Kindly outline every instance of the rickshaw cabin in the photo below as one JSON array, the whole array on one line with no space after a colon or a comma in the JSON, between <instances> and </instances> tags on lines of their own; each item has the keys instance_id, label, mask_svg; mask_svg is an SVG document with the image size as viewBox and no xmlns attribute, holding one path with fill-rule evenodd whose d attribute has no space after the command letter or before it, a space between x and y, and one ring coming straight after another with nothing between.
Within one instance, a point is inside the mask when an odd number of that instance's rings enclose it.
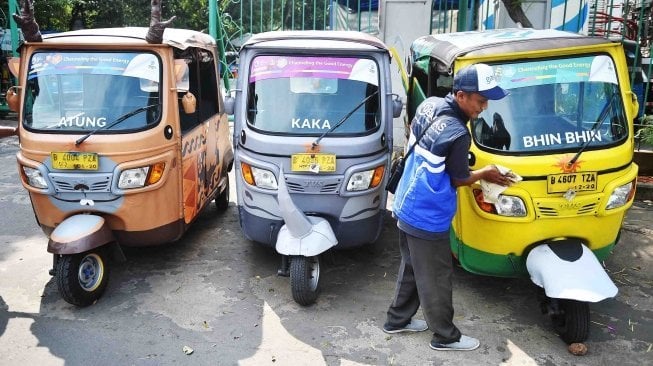
<instances>
[{"instance_id":1,"label":"rickshaw cabin","mask_svg":"<svg viewBox=\"0 0 653 366\"><path fill-rule=\"evenodd\" d=\"M601 44L609 44L614 42L607 39L598 37L586 37L578 34L548 29L544 30L526 29L500 29L492 31L438 34L421 37L413 42L406 67L409 75L410 98L407 102L408 122L413 118L415 109L422 100L430 96L445 97L451 90L453 81L454 63L462 58L481 58L491 55L493 60L505 59L514 59L516 55L523 54L524 58L529 58L528 54L540 50L555 48L579 48Z\"/></svg>"}]
</instances>

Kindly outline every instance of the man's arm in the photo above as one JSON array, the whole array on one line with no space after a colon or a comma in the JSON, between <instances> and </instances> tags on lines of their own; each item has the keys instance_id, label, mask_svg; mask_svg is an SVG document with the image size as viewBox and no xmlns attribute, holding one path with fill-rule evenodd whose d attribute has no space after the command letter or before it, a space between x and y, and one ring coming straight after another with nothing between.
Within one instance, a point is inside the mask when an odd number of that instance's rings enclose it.
<instances>
[{"instance_id":1,"label":"man's arm","mask_svg":"<svg viewBox=\"0 0 653 366\"><path fill-rule=\"evenodd\" d=\"M510 180L511 172L506 175L501 174L499 170L493 165L489 165L477 170L471 171L469 176L465 179L452 179L453 183L455 187L463 186L467 186L472 184L477 181L482 179L486 181L504 186L508 186L513 182Z\"/></svg>"},{"instance_id":2,"label":"man's arm","mask_svg":"<svg viewBox=\"0 0 653 366\"><path fill-rule=\"evenodd\" d=\"M504 186L509 186L512 182L510 179L511 173L505 176L501 174L499 170L493 165L489 165L474 171L469 171L468 157L471 138L468 134L460 137L453 142L446 162L447 170L451 178L452 183L455 187L464 186L468 186L481 179Z\"/></svg>"}]
</instances>

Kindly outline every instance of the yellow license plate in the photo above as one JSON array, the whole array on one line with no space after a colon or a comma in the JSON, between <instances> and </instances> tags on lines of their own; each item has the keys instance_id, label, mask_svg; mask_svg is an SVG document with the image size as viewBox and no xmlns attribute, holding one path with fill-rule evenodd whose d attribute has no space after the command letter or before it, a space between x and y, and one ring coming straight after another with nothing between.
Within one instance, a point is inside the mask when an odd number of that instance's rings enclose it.
<instances>
[{"instance_id":1,"label":"yellow license plate","mask_svg":"<svg viewBox=\"0 0 653 366\"><path fill-rule=\"evenodd\" d=\"M300 153L291 155L291 170L295 172L311 172L315 173L324 172L336 172L336 154L320 154Z\"/></svg>"},{"instance_id":2,"label":"yellow license plate","mask_svg":"<svg viewBox=\"0 0 653 366\"><path fill-rule=\"evenodd\" d=\"M53 169L68 170L78 169L81 170L98 170L99 165L97 153L77 152L51 152L51 160Z\"/></svg>"},{"instance_id":3,"label":"yellow license plate","mask_svg":"<svg viewBox=\"0 0 653 366\"><path fill-rule=\"evenodd\" d=\"M580 173L558 174L548 176L547 185L547 189L548 193L563 193L570 190L579 191L595 191L597 188L597 172L582 172Z\"/></svg>"}]
</instances>

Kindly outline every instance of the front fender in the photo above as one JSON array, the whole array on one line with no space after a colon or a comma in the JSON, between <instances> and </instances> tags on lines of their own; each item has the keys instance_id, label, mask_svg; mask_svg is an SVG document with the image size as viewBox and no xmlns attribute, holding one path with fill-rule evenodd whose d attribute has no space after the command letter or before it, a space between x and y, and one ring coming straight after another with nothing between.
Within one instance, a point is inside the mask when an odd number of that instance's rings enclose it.
<instances>
[{"instance_id":1,"label":"front fender","mask_svg":"<svg viewBox=\"0 0 653 366\"><path fill-rule=\"evenodd\" d=\"M592 251L578 240L567 239L543 244L532 249L529 253L526 260L526 266L532 281L537 285L544 288L546 295L551 298L568 299L591 302L596 302L616 296L618 289L607 274Z\"/></svg>"},{"instance_id":2,"label":"front fender","mask_svg":"<svg viewBox=\"0 0 653 366\"><path fill-rule=\"evenodd\" d=\"M109 227L104 218L96 215L83 214L79 214L67 218L56 227L50 236L47 251L54 254L61 254L65 255L82 253L109 243L116 242L115 238L112 231Z\"/></svg>"},{"instance_id":3,"label":"front fender","mask_svg":"<svg viewBox=\"0 0 653 366\"><path fill-rule=\"evenodd\" d=\"M310 216L308 219L311 224L310 231L306 234L300 237L295 237L284 223L277 236L276 247L277 252L284 255L299 255L308 257L315 256L324 252L337 244L337 240L333 231L327 220L323 218Z\"/></svg>"}]
</instances>

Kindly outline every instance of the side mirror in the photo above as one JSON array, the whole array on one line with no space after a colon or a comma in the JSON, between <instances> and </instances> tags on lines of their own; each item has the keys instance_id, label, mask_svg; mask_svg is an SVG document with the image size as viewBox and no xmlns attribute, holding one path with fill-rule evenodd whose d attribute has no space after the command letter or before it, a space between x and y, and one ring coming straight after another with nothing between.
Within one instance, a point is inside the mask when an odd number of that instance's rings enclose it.
<instances>
[{"instance_id":1,"label":"side mirror","mask_svg":"<svg viewBox=\"0 0 653 366\"><path fill-rule=\"evenodd\" d=\"M635 120L638 117L639 111L639 105L637 97L637 95L631 91L627 91L627 94L629 94L631 98L631 112Z\"/></svg>"},{"instance_id":2,"label":"side mirror","mask_svg":"<svg viewBox=\"0 0 653 366\"><path fill-rule=\"evenodd\" d=\"M224 103L225 113L229 115L233 115L234 114L235 102L235 98L231 96L226 96L224 100Z\"/></svg>"},{"instance_id":3,"label":"side mirror","mask_svg":"<svg viewBox=\"0 0 653 366\"><path fill-rule=\"evenodd\" d=\"M20 58L18 57L11 57L7 59L7 63L9 70L14 77L19 78L20 66Z\"/></svg>"},{"instance_id":4,"label":"side mirror","mask_svg":"<svg viewBox=\"0 0 653 366\"><path fill-rule=\"evenodd\" d=\"M189 68L184 59L176 59L174 66L175 77L176 87L178 92L186 92L190 89L189 86Z\"/></svg>"},{"instance_id":5,"label":"side mirror","mask_svg":"<svg viewBox=\"0 0 653 366\"><path fill-rule=\"evenodd\" d=\"M14 112L18 112L19 110L20 103L20 99L19 95L17 91L19 87L13 86L6 91L6 98L7 104L9 109Z\"/></svg>"},{"instance_id":6,"label":"side mirror","mask_svg":"<svg viewBox=\"0 0 653 366\"><path fill-rule=\"evenodd\" d=\"M398 95L394 94L393 93L392 107L393 113L393 117L396 118L400 116L403 108L403 103Z\"/></svg>"},{"instance_id":7,"label":"side mirror","mask_svg":"<svg viewBox=\"0 0 653 366\"><path fill-rule=\"evenodd\" d=\"M191 114L195 113L196 109L196 97L190 92L186 92L184 96L182 98L182 103L183 109L185 114Z\"/></svg>"}]
</instances>

